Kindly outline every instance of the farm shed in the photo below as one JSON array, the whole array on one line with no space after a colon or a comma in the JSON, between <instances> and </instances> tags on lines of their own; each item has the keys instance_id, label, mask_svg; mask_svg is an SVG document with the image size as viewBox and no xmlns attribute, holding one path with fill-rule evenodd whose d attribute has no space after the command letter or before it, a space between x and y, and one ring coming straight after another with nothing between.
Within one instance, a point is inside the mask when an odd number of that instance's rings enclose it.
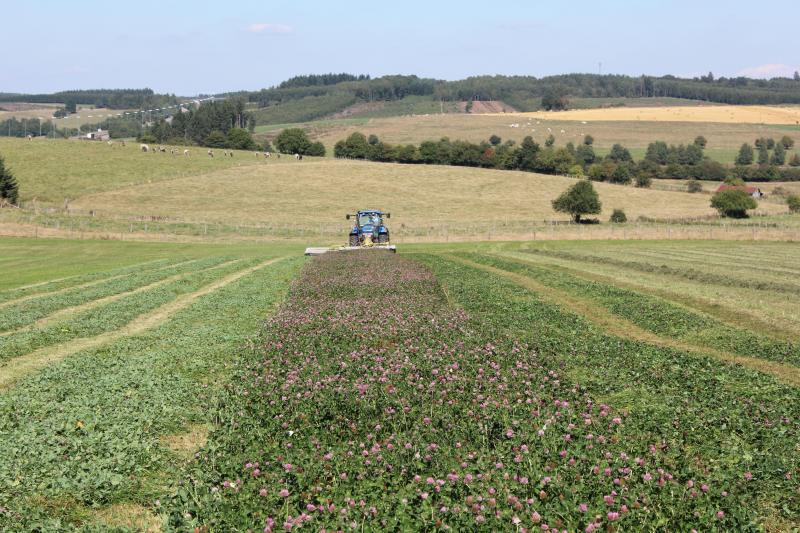
<instances>
[{"instance_id":1,"label":"farm shed","mask_svg":"<svg viewBox=\"0 0 800 533\"><path fill-rule=\"evenodd\" d=\"M86 133L86 135L81 137L85 140L106 141L110 140L110 135L108 130L97 129L99 130Z\"/></svg>"},{"instance_id":2,"label":"farm shed","mask_svg":"<svg viewBox=\"0 0 800 533\"><path fill-rule=\"evenodd\" d=\"M764 196L764 193L759 188L750 186L741 186L725 184L721 184L717 190L717 192L728 190L742 190L751 196L755 198L759 198Z\"/></svg>"}]
</instances>

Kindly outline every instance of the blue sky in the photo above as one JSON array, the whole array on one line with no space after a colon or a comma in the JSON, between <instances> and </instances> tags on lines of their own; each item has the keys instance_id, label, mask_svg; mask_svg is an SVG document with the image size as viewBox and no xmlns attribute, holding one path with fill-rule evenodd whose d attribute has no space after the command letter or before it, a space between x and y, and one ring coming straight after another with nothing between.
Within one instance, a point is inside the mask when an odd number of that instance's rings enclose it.
<instances>
[{"instance_id":1,"label":"blue sky","mask_svg":"<svg viewBox=\"0 0 800 533\"><path fill-rule=\"evenodd\" d=\"M788 75L800 68L800 2L779 0L758 4L736 1L567 1L391 1L242 1L162 0L114 1L3 0L0 12L0 92L46 92L77 88L150 87L157 91L186 95L268 87L296 74L330 72L368 73L374 76L400 73L448 79L484 74L522 74L538 76L570 72L596 72L601 61L603 73L699 75L711 71L717 76L746 75L761 77Z\"/></svg>"}]
</instances>

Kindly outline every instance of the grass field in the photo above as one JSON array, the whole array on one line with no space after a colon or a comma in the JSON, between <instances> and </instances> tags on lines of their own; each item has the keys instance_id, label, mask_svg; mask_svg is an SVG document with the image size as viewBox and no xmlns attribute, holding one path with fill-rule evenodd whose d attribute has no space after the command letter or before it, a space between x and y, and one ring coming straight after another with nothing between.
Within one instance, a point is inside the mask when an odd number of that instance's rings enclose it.
<instances>
[{"instance_id":1,"label":"grass field","mask_svg":"<svg viewBox=\"0 0 800 533\"><path fill-rule=\"evenodd\" d=\"M208 157L203 151L194 148L190 157L142 153L134 143L113 148L105 144L62 141L33 141L2 139L0 149L18 179L23 203L30 210L24 213L2 213L6 222L44 223L36 217L47 216L51 227L62 224L85 231L133 232L133 223L152 221L177 224L194 224L194 233L208 234L207 225L256 225L277 228L272 234L288 237L306 232L341 234L346 226L342 216L360 205L384 206L390 197L395 227L410 234L448 225L455 233L466 233L471 223L484 235L493 224L504 227L496 235L530 232L530 228L547 220L567 221L567 215L554 213L550 201L575 182L572 178L518 172L439 166L419 166L308 158L299 162L290 157L262 159L249 152L236 151L234 157ZM713 215L707 196L673 191L652 190L598 183L597 188L605 209L598 218L605 221L613 208L623 208L632 221L643 215L655 219L693 218ZM64 209L66 199L70 213L85 217L79 221L58 219L59 214L35 215L34 211ZM778 214L786 211L785 205L775 202L761 202L760 212Z\"/></svg>"},{"instance_id":2,"label":"grass field","mask_svg":"<svg viewBox=\"0 0 800 533\"><path fill-rule=\"evenodd\" d=\"M513 525L584 529L589 524L644 527L790 530L800 524L796 450L800 397L800 305L796 245L783 243L595 242L438 244L404 247L401 254L349 254L304 261L293 246L223 246L32 240L0 238L4 276L0 299L0 526L8 531L48 530L233 530L292 526L422 529L441 523L456 529L507 529Z\"/></svg>"},{"instance_id":3,"label":"grass field","mask_svg":"<svg viewBox=\"0 0 800 533\"><path fill-rule=\"evenodd\" d=\"M54 111L64 106L60 104L5 103L0 103L0 107L6 111L0 111L0 123L12 117L18 120L40 118L45 122L52 119ZM57 128L77 128L84 124L94 124L102 122L111 116L129 111L137 111L132 109L126 109L116 110L80 105L75 114L63 119L57 119Z\"/></svg>"},{"instance_id":4,"label":"grass field","mask_svg":"<svg viewBox=\"0 0 800 533\"><path fill-rule=\"evenodd\" d=\"M522 114L497 114L477 115L455 114L431 114L426 116L374 118L365 123L330 123L321 128L308 127L309 133L331 150L335 143L355 131L372 134L391 144L419 143L425 140L435 140L445 136L454 139L462 139L476 142L488 139L492 134L519 142L528 134L542 144L550 133L556 136L556 145L562 146L569 142L579 144L587 133L594 137L596 151L603 156L616 142L629 148L636 159L642 159L648 144L659 139L670 144L690 144L698 134L705 136L708 142L705 154L721 162L732 163L742 143L753 143L758 137L772 137L776 139L788 134L800 142L800 126L784 124L749 123L745 120L734 122L712 120L719 117L707 113L719 106L707 107L644 108L640 110L629 108L617 108ZM581 118L583 113L593 113L593 118ZM800 113L800 108L785 108L789 111ZM688 120L696 115L708 120Z\"/></svg>"}]
</instances>

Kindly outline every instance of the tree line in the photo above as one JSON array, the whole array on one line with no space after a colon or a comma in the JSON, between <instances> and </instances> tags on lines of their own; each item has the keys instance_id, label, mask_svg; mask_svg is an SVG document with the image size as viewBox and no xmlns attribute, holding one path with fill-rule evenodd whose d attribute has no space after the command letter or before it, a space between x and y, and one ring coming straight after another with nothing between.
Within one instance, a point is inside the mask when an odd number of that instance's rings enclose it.
<instances>
[{"instance_id":1,"label":"tree line","mask_svg":"<svg viewBox=\"0 0 800 533\"><path fill-rule=\"evenodd\" d=\"M784 168L773 163L754 167L735 166L731 168L709 158L703 153L708 141L700 135L690 144L670 145L657 140L648 146L644 159L636 162L628 149L620 144L614 144L607 155L601 157L593 150L594 139L588 134L578 146L571 142L562 147L555 146L555 136L549 135L542 146L530 136L526 136L519 145L513 140L504 141L495 134L485 141L476 142L445 138L424 141L418 145L410 144L391 145L380 140L377 136L355 132L345 139L338 141L334 147L334 157L411 164L433 164L529 171L538 173L566 175L619 184L633 184L639 187L649 187L653 179L668 178L721 181L732 175L750 181L800 180L800 168Z\"/></svg>"},{"instance_id":2,"label":"tree line","mask_svg":"<svg viewBox=\"0 0 800 533\"><path fill-rule=\"evenodd\" d=\"M761 104L800 103L800 77L765 80L742 77L728 78L716 78L710 74L694 78L680 78L673 76L640 76L584 74L568 74L538 78L531 76L477 76L455 81L449 81L418 77L413 75L397 75L374 78L344 74L298 76L277 86L258 91L235 93L262 107L279 104L312 96L318 97L339 93L347 94L364 101L400 99L410 95L428 96L443 101L504 100L526 112L532 107L562 108L565 97L676 97L732 104Z\"/></svg>"},{"instance_id":3,"label":"tree line","mask_svg":"<svg viewBox=\"0 0 800 533\"><path fill-rule=\"evenodd\" d=\"M75 105L90 105L112 109L143 109L177 104L178 100L175 95L159 94L148 88L142 89L100 89L62 91L49 94L0 94L0 102L54 103L62 103L71 112L75 112Z\"/></svg>"}]
</instances>

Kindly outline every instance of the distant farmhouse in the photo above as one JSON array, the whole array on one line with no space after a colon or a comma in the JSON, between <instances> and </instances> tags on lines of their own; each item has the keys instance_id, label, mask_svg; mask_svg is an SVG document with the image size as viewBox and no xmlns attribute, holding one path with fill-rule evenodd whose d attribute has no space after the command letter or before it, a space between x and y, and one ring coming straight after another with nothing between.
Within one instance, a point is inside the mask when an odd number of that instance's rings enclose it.
<instances>
[{"instance_id":1,"label":"distant farmhouse","mask_svg":"<svg viewBox=\"0 0 800 533\"><path fill-rule=\"evenodd\" d=\"M759 188L750 186L741 186L737 185L721 184L717 190L717 192L728 190L740 190L744 191L749 195L755 198L759 198L765 196L763 192Z\"/></svg>"}]
</instances>

